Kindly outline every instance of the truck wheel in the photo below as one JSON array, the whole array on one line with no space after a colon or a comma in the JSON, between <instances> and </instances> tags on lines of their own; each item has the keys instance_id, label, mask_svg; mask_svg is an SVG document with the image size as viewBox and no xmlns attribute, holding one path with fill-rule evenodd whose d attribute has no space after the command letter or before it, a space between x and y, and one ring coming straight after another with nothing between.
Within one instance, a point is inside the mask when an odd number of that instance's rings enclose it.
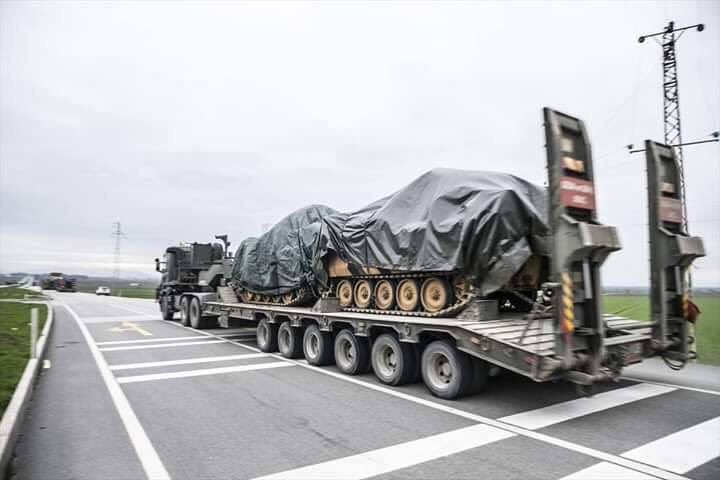
<instances>
[{"instance_id":1,"label":"truck wheel","mask_svg":"<svg viewBox=\"0 0 720 480\"><path fill-rule=\"evenodd\" d=\"M370 369L370 351L367 339L363 337L358 337L354 335L350 329L344 329L336 336L334 344L334 352L337 368L343 373L350 375L355 375L365 373Z\"/></svg>"},{"instance_id":2,"label":"truck wheel","mask_svg":"<svg viewBox=\"0 0 720 480\"><path fill-rule=\"evenodd\" d=\"M478 393L482 391L487 384L492 366L489 362L476 357L471 357L473 372L473 377L472 384L470 388L470 393Z\"/></svg>"},{"instance_id":3,"label":"truck wheel","mask_svg":"<svg viewBox=\"0 0 720 480\"><path fill-rule=\"evenodd\" d=\"M207 328L207 323L203 317L202 318L202 313L199 299L195 297L192 297L189 303L189 318L190 326L195 329L202 329Z\"/></svg>"},{"instance_id":4,"label":"truck wheel","mask_svg":"<svg viewBox=\"0 0 720 480\"><path fill-rule=\"evenodd\" d=\"M173 320L174 315L174 311L171 304L172 301L170 296L164 294L161 298L160 307L163 320Z\"/></svg>"},{"instance_id":5,"label":"truck wheel","mask_svg":"<svg viewBox=\"0 0 720 480\"><path fill-rule=\"evenodd\" d=\"M266 319L262 319L258 324L256 331L256 339L258 347L262 352L268 353L272 353L278 350L277 337L277 326L271 323Z\"/></svg>"},{"instance_id":6,"label":"truck wheel","mask_svg":"<svg viewBox=\"0 0 720 480\"><path fill-rule=\"evenodd\" d=\"M317 366L321 366L331 364L333 360L333 351L332 338L329 332L321 332L317 325L313 324L306 329L303 338L303 349L304 355L309 364Z\"/></svg>"},{"instance_id":7,"label":"truck wheel","mask_svg":"<svg viewBox=\"0 0 720 480\"><path fill-rule=\"evenodd\" d=\"M190 314L189 309L189 303L190 298L186 296L182 296L180 302L180 323L184 326L190 326L190 322L189 317Z\"/></svg>"},{"instance_id":8,"label":"truck wheel","mask_svg":"<svg viewBox=\"0 0 720 480\"><path fill-rule=\"evenodd\" d=\"M277 337L278 350L282 356L290 359L299 358L302 354L302 340L301 329L296 327L292 327L289 321L285 321L280 326L278 330Z\"/></svg>"},{"instance_id":9,"label":"truck wheel","mask_svg":"<svg viewBox=\"0 0 720 480\"><path fill-rule=\"evenodd\" d=\"M452 399L466 394L471 386L473 378L473 367L471 359L468 355L458 350L448 340L437 340L428 345L423 353L421 365L422 375L425 384L433 395L446 399Z\"/></svg>"},{"instance_id":10,"label":"truck wheel","mask_svg":"<svg viewBox=\"0 0 720 480\"><path fill-rule=\"evenodd\" d=\"M381 382L386 384L395 386L407 383L411 380L416 368L414 364L416 359L411 345L405 343L399 342L395 336L390 334L381 334L374 342L372 347L371 358L372 366L376 375Z\"/></svg>"}]
</instances>

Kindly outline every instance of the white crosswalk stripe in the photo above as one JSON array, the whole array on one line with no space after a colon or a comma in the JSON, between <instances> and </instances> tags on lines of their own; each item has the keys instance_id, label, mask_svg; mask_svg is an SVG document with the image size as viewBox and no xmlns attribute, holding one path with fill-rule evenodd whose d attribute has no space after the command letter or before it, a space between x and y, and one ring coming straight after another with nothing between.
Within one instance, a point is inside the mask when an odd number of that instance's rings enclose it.
<instances>
[{"instance_id":1,"label":"white crosswalk stripe","mask_svg":"<svg viewBox=\"0 0 720 480\"><path fill-rule=\"evenodd\" d=\"M432 460L515 436L515 434L489 425L477 425L380 449L262 477L263 480L278 479L363 479ZM551 406L500 418L499 421L529 429L537 429L574 419L593 413L674 391L673 388L650 385L639 384L632 386L605 392L592 398L584 398L559 403ZM641 474L637 478L658 478L649 475ZM618 467L632 472L636 471L622 467Z\"/></svg>"},{"instance_id":2,"label":"white crosswalk stripe","mask_svg":"<svg viewBox=\"0 0 720 480\"><path fill-rule=\"evenodd\" d=\"M623 457L649 464L679 474L684 474L720 456L720 416L694 426L682 430L631 450L622 454ZM561 480L580 480L640 478L645 478L632 475L637 472L612 464L602 462L565 477Z\"/></svg>"}]
</instances>

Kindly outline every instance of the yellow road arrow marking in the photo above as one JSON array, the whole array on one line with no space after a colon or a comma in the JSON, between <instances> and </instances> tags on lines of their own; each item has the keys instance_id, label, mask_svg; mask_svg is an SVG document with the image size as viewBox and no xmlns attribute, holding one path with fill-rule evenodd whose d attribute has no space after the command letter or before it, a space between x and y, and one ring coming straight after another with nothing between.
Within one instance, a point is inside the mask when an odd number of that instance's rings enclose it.
<instances>
[{"instance_id":1,"label":"yellow road arrow marking","mask_svg":"<svg viewBox=\"0 0 720 480\"><path fill-rule=\"evenodd\" d=\"M152 336L152 333L151 333L132 322L122 322L122 326L126 328L118 327L113 327L109 329L109 331L118 333L121 332L131 331L135 331L140 334L146 336Z\"/></svg>"}]
</instances>

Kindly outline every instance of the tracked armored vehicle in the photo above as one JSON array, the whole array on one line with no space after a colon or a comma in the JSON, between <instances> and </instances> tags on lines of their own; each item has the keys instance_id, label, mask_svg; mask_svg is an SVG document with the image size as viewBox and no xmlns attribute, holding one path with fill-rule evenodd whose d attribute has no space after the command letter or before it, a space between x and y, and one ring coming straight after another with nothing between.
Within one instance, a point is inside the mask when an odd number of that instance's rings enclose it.
<instances>
[{"instance_id":1,"label":"tracked armored vehicle","mask_svg":"<svg viewBox=\"0 0 720 480\"><path fill-rule=\"evenodd\" d=\"M242 302L294 306L310 304L319 297L336 298L343 310L388 314L443 317L458 314L473 298L487 298L501 310L529 311L547 274L547 252L546 195L544 189L512 175L490 172L437 169L426 173L404 188L355 212L344 214L325 206L313 205L294 212L260 237L244 240L236 251L232 283Z\"/></svg>"}]
</instances>

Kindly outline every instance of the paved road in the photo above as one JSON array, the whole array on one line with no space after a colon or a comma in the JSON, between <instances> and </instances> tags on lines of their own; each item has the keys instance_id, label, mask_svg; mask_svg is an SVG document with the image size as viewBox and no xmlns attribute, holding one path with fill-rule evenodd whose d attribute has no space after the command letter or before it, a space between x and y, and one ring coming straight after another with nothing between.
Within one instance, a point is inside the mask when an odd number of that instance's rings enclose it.
<instances>
[{"instance_id":1,"label":"paved road","mask_svg":"<svg viewBox=\"0 0 720 480\"><path fill-rule=\"evenodd\" d=\"M457 401L443 401L430 396L421 383L394 389L380 384L370 375L347 378L331 367L321 369L256 351L252 330L209 330L203 334L160 319L155 303L146 300L106 298L77 293L55 294L56 324L49 351L50 368L43 370L21 437L13 467L13 479L112 479L159 478L188 479L235 478L448 478L569 479L592 478L720 478L720 397L717 392L631 381L602 386L592 399L577 399L571 386L564 384L537 384L512 374L496 376L483 393Z\"/></svg>"}]
</instances>

